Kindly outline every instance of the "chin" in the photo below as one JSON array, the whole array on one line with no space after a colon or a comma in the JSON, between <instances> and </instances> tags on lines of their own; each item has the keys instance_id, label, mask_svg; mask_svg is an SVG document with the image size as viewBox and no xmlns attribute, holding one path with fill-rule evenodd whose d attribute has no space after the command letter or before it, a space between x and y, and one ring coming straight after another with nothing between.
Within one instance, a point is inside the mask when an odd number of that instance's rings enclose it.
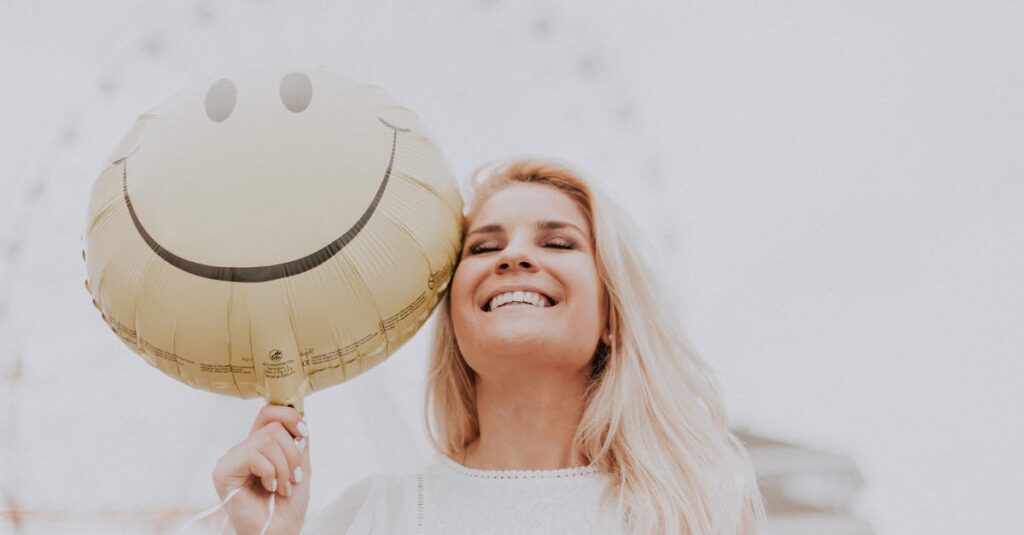
<instances>
[{"instance_id":1,"label":"chin","mask_svg":"<svg viewBox=\"0 0 1024 535\"><path fill-rule=\"evenodd\" d=\"M490 352L499 353L517 353L550 351L552 347L563 341L558 333L549 328L543 332L539 332L535 329L529 329L524 326L504 326L500 328L477 333L478 343Z\"/></svg>"},{"instance_id":2,"label":"chin","mask_svg":"<svg viewBox=\"0 0 1024 535\"><path fill-rule=\"evenodd\" d=\"M568 341L562 332L529 333L509 330L499 333L477 333L475 359L469 364L478 372L483 370L476 368L473 363L500 374L529 370L539 371L543 369L589 368L593 352ZM481 357L489 362L480 362Z\"/></svg>"}]
</instances>

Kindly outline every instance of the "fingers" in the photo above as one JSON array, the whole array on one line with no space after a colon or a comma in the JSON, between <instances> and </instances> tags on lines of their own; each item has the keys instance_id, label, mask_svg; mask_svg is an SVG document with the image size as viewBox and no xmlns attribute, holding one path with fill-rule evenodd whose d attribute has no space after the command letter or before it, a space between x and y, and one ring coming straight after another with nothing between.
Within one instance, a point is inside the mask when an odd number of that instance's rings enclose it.
<instances>
[{"instance_id":1,"label":"fingers","mask_svg":"<svg viewBox=\"0 0 1024 535\"><path fill-rule=\"evenodd\" d=\"M308 428L301 416L294 408L284 406L268 404L260 410L250 430L250 434L263 427L273 422L278 422L282 424L292 436L297 438L308 436Z\"/></svg>"},{"instance_id":2,"label":"fingers","mask_svg":"<svg viewBox=\"0 0 1024 535\"><path fill-rule=\"evenodd\" d=\"M279 485L276 477L276 468L272 461L262 455L257 454L250 457L249 471L259 479L264 489L268 492L272 493L278 491Z\"/></svg>"},{"instance_id":3,"label":"fingers","mask_svg":"<svg viewBox=\"0 0 1024 535\"><path fill-rule=\"evenodd\" d=\"M260 475L261 480L265 480L269 475L272 480L271 487L267 489L272 492L277 492L283 496L288 496L291 492L291 469L286 455L275 437L267 435L256 443L256 448L262 458L268 460L272 465L272 469L270 474L262 473Z\"/></svg>"},{"instance_id":4,"label":"fingers","mask_svg":"<svg viewBox=\"0 0 1024 535\"><path fill-rule=\"evenodd\" d=\"M280 426L271 425L259 431L231 450L218 462L213 474L215 484L221 497L251 476L259 480L262 487L269 492L275 492L283 496L292 496L293 486L308 481L309 475L308 451L305 440L299 442Z\"/></svg>"},{"instance_id":5,"label":"fingers","mask_svg":"<svg viewBox=\"0 0 1024 535\"><path fill-rule=\"evenodd\" d=\"M292 484L301 483L305 478L303 465L309 465L305 461L309 457L304 453L309 442L304 438L294 439L289 431L279 422L272 422L252 434L250 438L256 450L272 464L275 472L273 477L278 481L277 492L285 496L290 496Z\"/></svg>"},{"instance_id":6,"label":"fingers","mask_svg":"<svg viewBox=\"0 0 1024 535\"><path fill-rule=\"evenodd\" d=\"M278 487L276 480L276 468L273 462L261 453L249 439L233 448L218 460L213 472L214 485L222 500L227 493L241 485L247 485L249 477L255 477L266 490L272 492L276 491Z\"/></svg>"},{"instance_id":7,"label":"fingers","mask_svg":"<svg viewBox=\"0 0 1024 535\"><path fill-rule=\"evenodd\" d=\"M268 404L262 409L255 419L250 437L262 436L257 439L261 452L276 468L275 478L278 482L276 491L287 497L291 494L293 484L298 484L309 478L308 461L308 427L301 415L292 407ZM266 442L272 439L276 443L276 447Z\"/></svg>"},{"instance_id":8,"label":"fingers","mask_svg":"<svg viewBox=\"0 0 1024 535\"><path fill-rule=\"evenodd\" d=\"M308 428L296 410L289 407L267 405L261 410L248 437L232 449L219 460L213 474L215 486L222 498L226 493L240 485L255 484L256 478L267 492L275 492L285 497L293 495L293 487L309 480L310 474L309 467Z\"/></svg>"}]
</instances>

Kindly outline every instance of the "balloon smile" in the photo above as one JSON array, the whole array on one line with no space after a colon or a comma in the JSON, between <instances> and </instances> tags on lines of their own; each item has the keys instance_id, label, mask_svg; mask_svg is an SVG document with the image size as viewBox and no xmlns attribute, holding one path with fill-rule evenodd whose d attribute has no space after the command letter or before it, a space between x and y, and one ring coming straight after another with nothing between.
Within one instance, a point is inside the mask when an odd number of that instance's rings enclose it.
<instances>
[{"instance_id":1,"label":"balloon smile","mask_svg":"<svg viewBox=\"0 0 1024 535\"><path fill-rule=\"evenodd\" d=\"M320 249L306 256L283 263L261 266L245 267L208 265L186 259L164 248L146 230L134 209L128 190L127 179L128 175L127 166L128 160L138 151L138 147L126 156L113 162L113 165L123 164L122 182L123 190L123 197L136 230L151 250L170 264L188 273L208 279L231 282L265 282L297 275L312 269L324 263L335 255L356 237L376 211L390 178L393 166L398 132L409 132L409 129L396 127L378 116L379 121L386 127L392 130L392 147L387 167L375 196L362 215L351 227L339 237Z\"/></svg>"}]
</instances>

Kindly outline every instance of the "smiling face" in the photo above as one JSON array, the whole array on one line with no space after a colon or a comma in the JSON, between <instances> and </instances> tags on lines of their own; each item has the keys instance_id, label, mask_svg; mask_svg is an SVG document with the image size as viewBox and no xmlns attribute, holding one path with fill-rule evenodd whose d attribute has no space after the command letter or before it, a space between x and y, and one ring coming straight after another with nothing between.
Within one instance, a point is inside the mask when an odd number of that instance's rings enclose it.
<instances>
[{"instance_id":1,"label":"smiling face","mask_svg":"<svg viewBox=\"0 0 1024 535\"><path fill-rule=\"evenodd\" d=\"M129 138L116 153L113 166L121 176L125 202L140 236L162 259L191 274L216 280L262 282L292 276L321 265L355 238L385 200L387 190L395 187L390 171L403 167L397 156L420 148L423 131L414 115L398 105L377 87L359 84L319 69L307 73L256 73L222 79L208 87L190 89L140 119Z\"/></svg>"},{"instance_id":2,"label":"smiling face","mask_svg":"<svg viewBox=\"0 0 1024 535\"><path fill-rule=\"evenodd\" d=\"M501 189L485 200L468 220L462 255L451 286L451 317L459 347L467 363L480 375L499 377L552 370L586 373L606 322L604 293L595 262L590 225L585 215L571 198L551 186L519 183Z\"/></svg>"}]
</instances>

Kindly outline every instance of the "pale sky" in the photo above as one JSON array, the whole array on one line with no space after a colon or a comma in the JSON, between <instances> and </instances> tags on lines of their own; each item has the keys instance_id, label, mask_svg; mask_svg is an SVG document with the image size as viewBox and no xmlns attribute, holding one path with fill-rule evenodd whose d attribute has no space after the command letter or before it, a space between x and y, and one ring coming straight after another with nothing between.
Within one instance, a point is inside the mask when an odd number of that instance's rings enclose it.
<instances>
[{"instance_id":1,"label":"pale sky","mask_svg":"<svg viewBox=\"0 0 1024 535\"><path fill-rule=\"evenodd\" d=\"M325 65L381 86L418 113L435 134L460 177L487 160L524 154L557 155L586 169L641 222L661 258L661 271L696 348L718 369L733 420L754 432L850 456L866 478L854 510L881 535L1024 532L1024 219L1024 5L990 1L957 5L916 2L730 4L642 1L621 12L621 4L582 2L553 7L543 2L307 2L298 7L282 1L41 3L22 0L0 4L0 260L0 394L11 409L0 414L1 490L28 508L47 510L101 510L206 507L217 503L208 474L219 455L243 438L260 404L194 391L151 368L113 337L88 300L80 251L90 185L136 116L189 85L242 69ZM308 398L314 471L313 511L361 476L394 467L413 469L430 455L419 424L427 337L425 330L387 362L361 378ZM19 357L24 365L19 382L9 381Z\"/></svg>"}]
</instances>

